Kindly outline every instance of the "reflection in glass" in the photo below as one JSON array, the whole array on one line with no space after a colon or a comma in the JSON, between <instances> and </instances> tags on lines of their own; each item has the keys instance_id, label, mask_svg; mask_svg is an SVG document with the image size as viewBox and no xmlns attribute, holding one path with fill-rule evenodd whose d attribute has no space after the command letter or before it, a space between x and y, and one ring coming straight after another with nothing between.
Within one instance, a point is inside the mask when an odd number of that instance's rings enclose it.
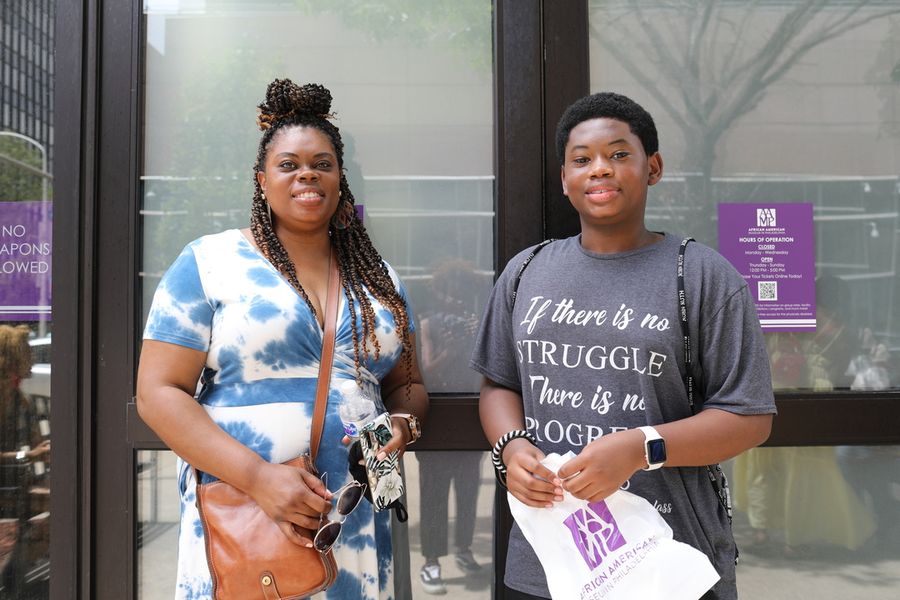
<instances>
[{"instance_id":1,"label":"reflection in glass","mask_svg":"<svg viewBox=\"0 0 900 600\"><path fill-rule=\"evenodd\" d=\"M738 584L741 597L779 599L816 597L821 599L860 597L872 599L894 598L900 573L900 447L855 447L811 447L757 448L737 457L727 466L731 469L735 507L734 530L741 556L738 566Z\"/></svg>"},{"instance_id":2,"label":"reflection in glass","mask_svg":"<svg viewBox=\"0 0 900 600\"><path fill-rule=\"evenodd\" d=\"M0 324L0 597L37 598L46 594L49 571L49 527L50 457L49 388L44 396L27 394L23 391L21 383L31 376L34 365L31 344L32 329L27 325Z\"/></svg>"},{"instance_id":3,"label":"reflection in glass","mask_svg":"<svg viewBox=\"0 0 900 600\"><path fill-rule=\"evenodd\" d=\"M137 599L142 600L170 600L173 596L176 582L178 525L180 516L180 504L176 480L176 455L170 451L138 451L136 457L136 473L137 521L136 525L137 569Z\"/></svg>"},{"instance_id":4,"label":"reflection in glass","mask_svg":"<svg viewBox=\"0 0 900 600\"><path fill-rule=\"evenodd\" d=\"M475 392L479 382L457 362L471 344L474 322L492 285L494 258L493 222L494 218L492 47L492 1L474 0L456 3L269 0L145 0L144 5L145 56L144 143L141 179L143 198L142 298L145 316L161 274L188 242L205 234L248 226L254 162L259 134L255 120L263 89L276 77L324 83L334 94L337 122L343 136L346 175L374 244L405 282L417 320L436 335L446 335L454 361L441 357L440 340L431 335L426 383L445 393ZM141 453L139 457L140 513L140 598L170 598L175 578L177 535L165 510L179 504L175 481L159 481L175 470L162 467L168 453ZM417 460L407 462L410 523L394 529L397 598L425 593L417 584L419 561ZM447 566L448 584L467 597L489 597L492 478L482 481L471 551L483 568L477 578L463 581L454 563Z\"/></svg>"},{"instance_id":5,"label":"reflection in glass","mask_svg":"<svg viewBox=\"0 0 900 600\"><path fill-rule=\"evenodd\" d=\"M429 299L421 304L427 308L419 316L421 323L418 335L421 352L420 363L429 393L452 392L477 392L480 385L480 376L468 366L486 295L489 288L491 277L489 273L477 271L473 263L457 259L448 259L438 264L432 272L427 287Z\"/></svg>"},{"instance_id":6,"label":"reflection in glass","mask_svg":"<svg viewBox=\"0 0 900 600\"><path fill-rule=\"evenodd\" d=\"M0 88L0 597L27 600L49 597L50 562L49 558L51 458L50 446L51 398L51 301L52 243L53 101L55 80L53 70L55 0L0 3L0 70L3 79Z\"/></svg>"},{"instance_id":7,"label":"reflection in glass","mask_svg":"<svg viewBox=\"0 0 900 600\"><path fill-rule=\"evenodd\" d=\"M297 82L321 82L333 92L337 119L345 145L345 173L374 244L404 280L417 318L430 311L435 298L430 284L434 271L449 261L466 261L477 276L466 291L466 310L477 313L493 281L493 210L492 3L488 0L446 3L299 2L295 0L271 0L264 3L211 0L204 1L145 1L146 48L143 189L143 304L145 312L162 272L188 242L207 233L247 226L257 140L256 109L267 83L276 77L289 77ZM447 392L476 392L477 383L446 364L432 368L429 375Z\"/></svg>"},{"instance_id":8,"label":"reflection in glass","mask_svg":"<svg viewBox=\"0 0 900 600\"><path fill-rule=\"evenodd\" d=\"M490 598L493 576L492 559L493 505L495 484L491 464L483 452L422 452L414 452L415 459L405 458L407 488L411 510L409 525L412 596L416 598L447 594L451 597L465 599Z\"/></svg>"},{"instance_id":9,"label":"reflection in glass","mask_svg":"<svg viewBox=\"0 0 900 600\"><path fill-rule=\"evenodd\" d=\"M895 42L900 34L900 2L743 3L726 1L673 3L628 3L611 0L590 0L591 91L615 90L638 99L655 117L667 173L648 198L647 219L650 228L689 234L716 248L717 242L716 205L727 202L812 202L815 228L817 290L831 305L819 304L819 330L814 334L770 334L768 343L781 362L773 360L776 388L880 390L897 388L900 356L900 278L897 267L900 254L900 49Z\"/></svg>"}]
</instances>

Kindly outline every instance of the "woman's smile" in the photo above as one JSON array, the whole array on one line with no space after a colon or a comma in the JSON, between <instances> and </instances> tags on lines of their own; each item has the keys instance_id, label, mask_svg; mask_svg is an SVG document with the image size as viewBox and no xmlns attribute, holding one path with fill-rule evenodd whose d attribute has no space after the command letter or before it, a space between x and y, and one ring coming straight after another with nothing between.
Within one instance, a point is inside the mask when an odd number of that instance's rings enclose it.
<instances>
[{"instance_id":1,"label":"woman's smile","mask_svg":"<svg viewBox=\"0 0 900 600\"><path fill-rule=\"evenodd\" d=\"M292 199L302 204L318 204L324 201L324 193L316 189L306 187L300 190L292 191L291 196Z\"/></svg>"}]
</instances>

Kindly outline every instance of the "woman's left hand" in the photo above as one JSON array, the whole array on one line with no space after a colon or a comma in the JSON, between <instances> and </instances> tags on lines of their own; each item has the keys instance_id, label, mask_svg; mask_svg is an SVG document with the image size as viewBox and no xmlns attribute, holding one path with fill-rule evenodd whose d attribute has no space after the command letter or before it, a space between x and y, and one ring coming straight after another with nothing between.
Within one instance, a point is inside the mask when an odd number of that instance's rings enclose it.
<instances>
[{"instance_id":1,"label":"woman's left hand","mask_svg":"<svg viewBox=\"0 0 900 600\"><path fill-rule=\"evenodd\" d=\"M392 433L392 437L390 441L382 447L381 451L375 456L379 460L384 460L389 454L395 450L399 452L398 456L402 457L405 451L407 444L411 439L411 434L408 424L404 418L391 416Z\"/></svg>"},{"instance_id":2,"label":"woman's left hand","mask_svg":"<svg viewBox=\"0 0 900 600\"><path fill-rule=\"evenodd\" d=\"M408 442L411 438L409 427L404 418L400 417L391 417L392 435L391 440L384 446L376 457L379 460L384 460L388 454L395 450L399 451L399 456L403 455ZM356 440L345 435L342 439L343 445L349 445ZM364 460L360 460L360 464L364 464Z\"/></svg>"}]
</instances>

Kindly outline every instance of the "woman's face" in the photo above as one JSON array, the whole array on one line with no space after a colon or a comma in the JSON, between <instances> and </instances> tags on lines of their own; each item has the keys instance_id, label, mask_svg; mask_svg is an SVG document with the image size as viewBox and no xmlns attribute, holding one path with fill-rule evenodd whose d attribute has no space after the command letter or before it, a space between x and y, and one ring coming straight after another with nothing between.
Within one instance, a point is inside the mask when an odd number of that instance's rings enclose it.
<instances>
[{"instance_id":1,"label":"woman's face","mask_svg":"<svg viewBox=\"0 0 900 600\"><path fill-rule=\"evenodd\" d=\"M263 171L257 173L257 178L271 208L276 232L283 228L293 232L304 233L316 232L327 228L340 200L340 170L335 150L328 136L315 127L303 126L294 126L282 130L275 134L268 148Z\"/></svg>"}]
</instances>

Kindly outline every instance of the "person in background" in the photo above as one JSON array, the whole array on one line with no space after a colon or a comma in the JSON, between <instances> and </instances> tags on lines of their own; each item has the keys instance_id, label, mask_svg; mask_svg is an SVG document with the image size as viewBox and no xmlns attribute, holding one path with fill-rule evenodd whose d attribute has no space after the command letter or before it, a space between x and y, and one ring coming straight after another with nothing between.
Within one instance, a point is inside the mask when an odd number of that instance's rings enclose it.
<instances>
[{"instance_id":1,"label":"person in background","mask_svg":"<svg viewBox=\"0 0 900 600\"><path fill-rule=\"evenodd\" d=\"M734 465L735 506L746 511L752 529L751 548L760 551L778 551L787 558L804 558L827 545L854 551L862 547L875 531L871 512L859 499L859 490L848 484L839 467L835 447L826 446L761 448L754 449L737 458ZM852 382L847 370L858 344L853 327L843 317L851 303L847 283L831 274L816 278L816 328L814 332L775 332L766 336L772 368L772 381L775 389L810 389L820 392L848 388Z\"/></svg>"},{"instance_id":2,"label":"person in background","mask_svg":"<svg viewBox=\"0 0 900 600\"><path fill-rule=\"evenodd\" d=\"M456 566L465 574L477 574L483 569L471 552L474 533L483 452L418 452L421 517L420 538L421 550L425 562L420 571L420 583L428 594L447 594L439 560L448 553L449 506L450 487L454 490L455 506L454 537ZM435 270L429 286L431 296L430 311L420 320L422 368L431 392L455 392L477 388L479 376L466 367L478 325L480 283L473 264L459 259L443 261Z\"/></svg>"},{"instance_id":3,"label":"person in background","mask_svg":"<svg viewBox=\"0 0 900 600\"><path fill-rule=\"evenodd\" d=\"M676 274L681 236L648 230L644 222L648 188L662 179L663 167L655 125L649 113L628 97L613 93L599 93L577 100L564 113L557 127L556 141L564 193L579 214L581 234L545 245L518 278L522 265L535 249L526 249L510 261L493 288L470 365L484 376L480 399L480 416L485 433L505 470L509 492L529 507L548 507L563 499L564 490L581 499L598 502L623 487L651 502L674 531L674 539L704 551L722 578L703 598L723 600L737 598L735 574L736 550L727 512L710 480L706 466L728 459L767 440L775 408L765 347L753 300L743 278L723 257L704 245L692 243L686 247L685 278L690 336L694 343L694 361L703 374L698 386L698 411L694 415L684 385L684 359ZM543 567L516 524L511 532L505 574L506 598L549 598ZM555 474L540 463L547 453L577 454Z\"/></svg>"},{"instance_id":4,"label":"person in background","mask_svg":"<svg viewBox=\"0 0 900 600\"><path fill-rule=\"evenodd\" d=\"M137 379L137 404L140 415L180 458L178 482L182 505L176 599L210 599L211 581L196 504L194 468L203 473L203 481L221 479L244 491L276 522L287 537L297 544L312 546L293 526L316 531L322 515L330 510L331 493L313 473L279 464L308 451L323 332L323 322L331 260L339 265L341 290L331 385L317 465L333 490L349 482L348 453L337 408L341 400L340 381L352 380L374 392L392 414L393 438L383 451L402 450L413 441L427 410L427 396L417 364L413 318L402 283L372 244L354 209L354 197L343 174L343 143L332 120L330 91L318 84L297 85L285 78L270 83L258 119L262 133L253 174L254 190L249 228L205 236L189 244L162 278L148 316ZM334 585L320 596L343 599L388 598L393 596L389 510L375 513L370 503L362 503L346 520L334 552L340 572ZM195 398L197 383L202 375L203 391Z\"/></svg>"},{"instance_id":5,"label":"person in background","mask_svg":"<svg viewBox=\"0 0 900 600\"><path fill-rule=\"evenodd\" d=\"M34 526L30 494L35 474L35 462L49 460L51 442L42 438L37 416L31 400L20 389L21 381L31 375L32 359L29 340L30 330L26 325L15 326L0 323L0 490L0 571L2 578L0 585L0 598L36 598L28 588L25 576L29 551L27 547L31 537L28 528Z\"/></svg>"}]
</instances>

